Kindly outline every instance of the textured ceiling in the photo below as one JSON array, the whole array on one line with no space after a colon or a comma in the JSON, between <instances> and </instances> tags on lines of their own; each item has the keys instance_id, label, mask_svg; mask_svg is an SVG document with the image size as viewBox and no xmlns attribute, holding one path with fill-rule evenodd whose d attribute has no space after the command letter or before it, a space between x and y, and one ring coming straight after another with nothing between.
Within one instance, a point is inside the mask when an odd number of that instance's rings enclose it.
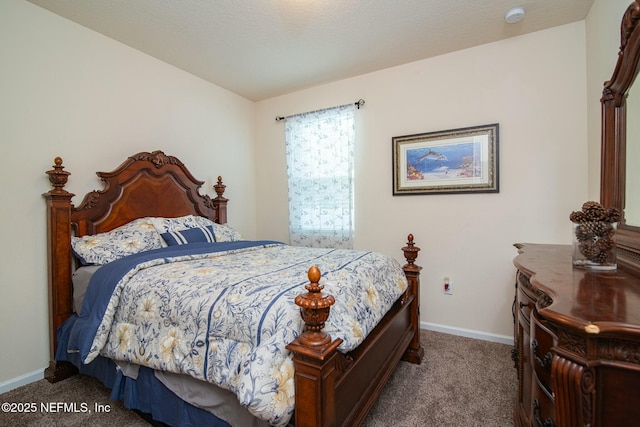
<instances>
[{"instance_id":1,"label":"textured ceiling","mask_svg":"<svg viewBox=\"0 0 640 427\"><path fill-rule=\"evenodd\" d=\"M35 4L249 99L257 101L313 86L359 75L519 35L585 19L594 0L27 0ZM526 9L526 18L517 24L507 24L504 19L506 10L520 5Z\"/></svg>"}]
</instances>

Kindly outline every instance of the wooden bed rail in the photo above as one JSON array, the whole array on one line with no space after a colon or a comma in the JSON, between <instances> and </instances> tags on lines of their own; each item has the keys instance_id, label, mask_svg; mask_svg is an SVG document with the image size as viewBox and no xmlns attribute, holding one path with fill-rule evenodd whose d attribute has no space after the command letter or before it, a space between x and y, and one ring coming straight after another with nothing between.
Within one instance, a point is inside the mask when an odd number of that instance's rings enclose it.
<instances>
[{"instance_id":1,"label":"wooden bed rail","mask_svg":"<svg viewBox=\"0 0 640 427\"><path fill-rule=\"evenodd\" d=\"M312 266L308 271L309 284L304 287L309 291L296 297L295 302L299 307L305 326L305 331L285 348L292 352L295 370L295 427L323 427L361 424L383 388L400 359L419 365L424 355L420 342L419 313L419 276L422 268L414 263L420 250L413 242L414 236L409 234L407 246L402 248L407 262L403 267L409 285L405 293L358 349L351 354L343 354L337 350L343 339L332 340L322 329L329 316L330 308L335 301L333 296L322 294L323 286L318 283L322 275L316 266ZM359 357L370 351L375 354L377 348L384 349L391 355L372 361L370 356ZM388 351L393 346L397 347L397 351Z\"/></svg>"}]
</instances>

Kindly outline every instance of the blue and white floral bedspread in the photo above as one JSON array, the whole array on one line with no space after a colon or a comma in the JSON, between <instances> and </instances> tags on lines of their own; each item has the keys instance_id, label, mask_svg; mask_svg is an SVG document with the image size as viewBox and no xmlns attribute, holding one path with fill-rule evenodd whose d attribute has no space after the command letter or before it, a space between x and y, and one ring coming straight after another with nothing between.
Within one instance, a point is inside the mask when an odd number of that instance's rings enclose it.
<instances>
[{"instance_id":1,"label":"blue and white floral bedspread","mask_svg":"<svg viewBox=\"0 0 640 427\"><path fill-rule=\"evenodd\" d=\"M358 346L408 286L401 265L393 258L376 253L350 250L303 248L265 241L259 242L236 242L174 246L131 256L105 265L96 272L88 288L81 315L74 326L69 346L69 351L80 351L82 360L87 363L99 355L175 373L183 373L218 385L235 393L250 412L276 426L285 425L291 417L294 404L293 362L285 346L302 333L303 323L294 300L308 282L307 273L310 266L317 265L324 276L320 282L336 300L324 330L334 338L342 338L341 351L349 351Z\"/></svg>"}]
</instances>

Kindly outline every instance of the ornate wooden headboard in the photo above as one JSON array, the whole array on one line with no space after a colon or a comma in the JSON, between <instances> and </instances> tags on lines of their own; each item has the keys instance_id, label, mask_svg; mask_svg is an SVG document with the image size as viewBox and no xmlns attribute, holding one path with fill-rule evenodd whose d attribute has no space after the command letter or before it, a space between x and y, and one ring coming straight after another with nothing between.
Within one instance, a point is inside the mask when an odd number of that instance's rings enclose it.
<instances>
[{"instance_id":1,"label":"ornate wooden headboard","mask_svg":"<svg viewBox=\"0 0 640 427\"><path fill-rule=\"evenodd\" d=\"M203 182L195 179L180 160L161 151L141 152L130 157L112 172L97 172L104 183L104 190L89 192L77 208L70 202L74 195L64 189L70 172L65 171L60 156L55 159L53 169L46 172L54 188L43 195L47 202L47 234L51 339L52 362L56 347L56 330L73 312L72 262L71 239L72 233L78 236L109 231L135 219L149 216L162 217L177 217L187 215L203 216L222 224L227 222L227 199L223 197L225 187L220 176L214 188L218 197L212 198L199 192Z\"/></svg>"}]
</instances>

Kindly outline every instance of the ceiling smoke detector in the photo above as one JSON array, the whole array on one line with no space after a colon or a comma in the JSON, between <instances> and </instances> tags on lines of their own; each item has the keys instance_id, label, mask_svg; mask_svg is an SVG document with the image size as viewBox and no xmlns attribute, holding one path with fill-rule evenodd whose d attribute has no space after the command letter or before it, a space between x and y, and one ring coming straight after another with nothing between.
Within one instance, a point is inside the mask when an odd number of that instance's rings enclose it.
<instances>
[{"instance_id":1,"label":"ceiling smoke detector","mask_svg":"<svg viewBox=\"0 0 640 427\"><path fill-rule=\"evenodd\" d=\"M523 7L518 7L511 9L506 13L505 17L505 21L510 24L516 23L520 21L524 18L525 14L525 11Z\"/></svg>"}]
</instances>

